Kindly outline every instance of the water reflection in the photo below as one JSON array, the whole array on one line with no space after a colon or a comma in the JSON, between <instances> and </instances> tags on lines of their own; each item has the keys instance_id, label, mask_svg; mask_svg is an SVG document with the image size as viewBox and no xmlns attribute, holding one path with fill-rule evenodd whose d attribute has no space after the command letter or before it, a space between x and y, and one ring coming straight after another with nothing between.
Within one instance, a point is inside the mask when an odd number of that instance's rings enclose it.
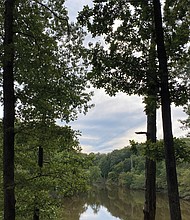
<instances>
[{"instance_id":1,"label":"water reflection","mask_svg":"<svg viewBox=\"0 0 190 220\"><path fill-rule=\"evenodd\" d=\"M122 220L139 220L143 219L143 215L142 210L144 203L144 191L132 191L119 188L115 187L109 188L103 187L105 188L94 188L87 195L83 195L79 197L75 197L71 199L67 199L63 201L63 210L61 215L62 219L69 220L94 220L92 219L101 220L117 220L115 219ZM157 213L156 220L169 220L168 202L166 195L158 194L157 197ZM183 216L183 220L188 220L190 215L190 211L189 209L190 203L185 201L181 201L181 207Z\"/></svg>"},{"instance_id":2,"label":"water reflection","mask_svg":"<svg viewBox=\"0 0 190 220\"><path fill-rule=\"evenodd\" d=\"M100 207L100 208L97 213L94 213L94 210L89 206L85 213L84 213L80 216L80 220L98 220L96 219L103 220L119 220L119 218L112 216L105 207L101 206Z\"/></svg>"}]
</instances>

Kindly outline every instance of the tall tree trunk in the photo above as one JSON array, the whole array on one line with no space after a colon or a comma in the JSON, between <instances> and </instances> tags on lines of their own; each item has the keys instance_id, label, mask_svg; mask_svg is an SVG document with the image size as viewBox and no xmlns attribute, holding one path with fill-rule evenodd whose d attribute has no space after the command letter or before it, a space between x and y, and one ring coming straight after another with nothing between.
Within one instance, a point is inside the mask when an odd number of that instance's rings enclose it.
<instances>
[{"instance_id":1,"label":"tall tree trunk","mask_svg":"<svg viewBox=\"0 0 190 220\"><path fill-rule=\"evenodd\" d=\"M150 158L147 154L146 160L145 167L146 174L145 179L146 179L145 186L145 195L144 214L144 220L153 220L155 219L156 211L156 161L151 159ZM151 142L155 143L156 141L156 104L153 112L148 114L147 117L147 152L148 154L149 148L149 142Z\"/></svg>"},{"instance_id":2,"label":"tall tree trunk","mask_svg":"<svg viewBox=\"0 0 190 220\"><path fill-rule=\"evenodd\" d=\"M145 175L146 173L145 180L146 180L145 185L145 194L144 215L144 220L155 220L156 210L156 160L151 159L149 152L150 143L156 143L156 120L157 98L157 94L158 90L157 88L156 57L156 50L155 33L154 26L152 23L152 31L151 42L149 52L149 70L147 73L147 77L148 93L147 102L145 98L145 102L146 104L147 126L147 153L145 167Z\"/></svg>"},{"instance_id":3,"label":"tall tree trunk","mask_svg":"<svg viewBox=\"0 0 190 220\"><path fill-rule=\"evenodd\" d=\"M161 81L161 102L162 114L163 126L164 140L165 154L166 168L167 178L168 192L170 211L170 216L171 220L181 220L181 216L178 186L176 168L176 164L174 148L172 129L171 114L171 104L169 88L168 81L168 74L167 59L164 41L164 36L162 24L161 6L159 0L153 0L154 8L155 29L156 33L157 48L159 64L160 77Z\"/></svg>"},{"instance_id":4,"label":"tall tree trunk","mask_svg":"<svg viewBox=\"0 0 190 220\"><path fill-rule=\"evenodd\" d=\"M14 186L15 188L14 179L14 126L15 110L14 103L15 105L14 90L13 64L14 58L13 35L13 20L14 0L5 0L4 34L5 32L4 41L4 50L3 73L3 91L4 107L3 130L4 134L3 149L3 170L4 192L4 220L15 220L15 199Z\"/></svg>"}]
</instances>

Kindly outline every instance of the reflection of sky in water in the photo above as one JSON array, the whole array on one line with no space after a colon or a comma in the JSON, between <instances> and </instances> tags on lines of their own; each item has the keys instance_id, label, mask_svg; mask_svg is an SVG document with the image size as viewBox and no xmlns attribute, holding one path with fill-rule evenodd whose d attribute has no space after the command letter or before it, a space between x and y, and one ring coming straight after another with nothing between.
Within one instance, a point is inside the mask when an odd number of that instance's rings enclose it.
<instances>
[{"instance_id":1,"label":"reflection of sky in water","mask_svg":"<svg viewBox=\"0 0 190 220\"><path fill-rule=\"evenodd\" d=\"M94 212L94 211L89 205L87 209L84 214L83 212L80 217L80 220L119 220L120 218L115 217L111 215L105 207L101 206L99 207L98 212Z\"/></svg>"}]
</instances>

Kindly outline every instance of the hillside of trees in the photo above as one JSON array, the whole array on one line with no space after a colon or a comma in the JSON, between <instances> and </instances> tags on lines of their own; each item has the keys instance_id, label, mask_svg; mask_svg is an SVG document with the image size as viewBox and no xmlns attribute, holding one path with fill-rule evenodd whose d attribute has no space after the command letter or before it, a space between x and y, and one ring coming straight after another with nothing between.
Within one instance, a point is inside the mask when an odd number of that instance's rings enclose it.
<instances>
[{"instance_id":1,"label":"hillside of trees","mask_svg":"<svg viewBox=\"0 0 190 220\"><path fill-rule=\"evenodd\" d=\"M91 183L95 184L99 184L104 183L109 185L112 184L130 189L145 189L145 144L139 144L132 141L130 146L125 147L121 149L112 151L111 153L105 154L93 154L94 157L93 162L94 166L90 167L90 173ZM177 167L179 187L180 194L181 198L190 199L190 162L190 141L189 137L184 139L175 139L175 149L177 161ZM163 147L163 142L159 141L155 149L152 148L149 153L157 162L156 179L156 185L157 191L166 191L167 189L166 174L164 158Z\"/></svg>"}]
</instances>

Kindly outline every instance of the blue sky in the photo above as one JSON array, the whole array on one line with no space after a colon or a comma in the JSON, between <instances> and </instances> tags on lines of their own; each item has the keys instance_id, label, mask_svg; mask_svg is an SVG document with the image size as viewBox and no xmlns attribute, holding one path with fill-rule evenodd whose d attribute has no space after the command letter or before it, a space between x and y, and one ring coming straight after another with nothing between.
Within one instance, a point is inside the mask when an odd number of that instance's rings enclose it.
<instances>
[{"instance_id":1,"label":"blue sky","mask_svg":"<svg viewBox=\"0 0 190 220\"><path fill-rule=\"evenodd\" d=\"M127 96L126 94L120 93L114 97L110 97L105 93L103 89L99 90L93 89L95 94L91 102L95 104L95 107L89 110L89 112L85 115L80 114L77 121L70 123L73 128L81 131L80 143L82 147L84 152L97 152L106 153L111 151L114 149L118 149L128 145L130 140L134 139L136 141L145 141L145 137L141 135L136 135L134 131L146 131L146 117L144 113L144 106L142 103L142 97L134 96ZM180 119L184 119L187 117L184 113L182 108L176 108L172 105L173 133L175 137L181 137L186 135L188 131L183 131L180 127L181 125L178 120ZM74 0L66 0L66 6L68 7L70 19L74 21L76 16L77 12L81 10L83 6L88 4L92 5L92 0L82 0L78 1ZM162 133L161 114L159 109L157 114L158 122L157 130L158 136L157 134L158 139L162 138Z\"/></svg>"}]
</instances>

